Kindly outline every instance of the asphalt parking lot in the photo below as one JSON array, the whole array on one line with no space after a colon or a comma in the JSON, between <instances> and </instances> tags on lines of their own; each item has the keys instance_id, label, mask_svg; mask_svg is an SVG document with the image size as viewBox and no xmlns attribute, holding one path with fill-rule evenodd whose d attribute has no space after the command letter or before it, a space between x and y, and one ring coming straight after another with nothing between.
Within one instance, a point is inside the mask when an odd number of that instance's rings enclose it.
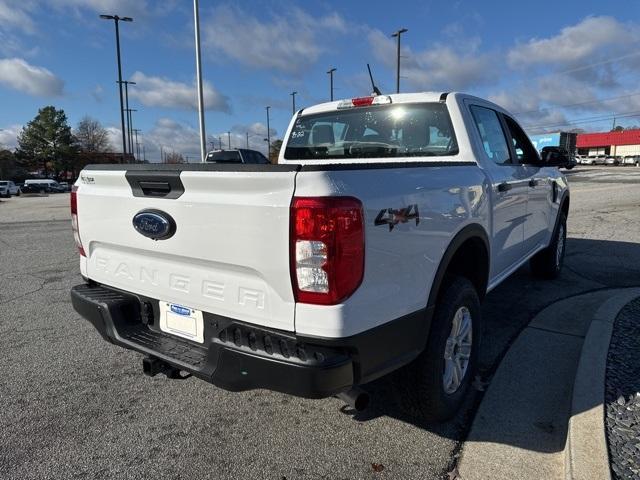
<instances>
[{"instance_id":1,"label":"asphalt parking lot","mask_svg":"<svg viewBox=\"0 0 640 480\"><path fill-rule=\"evenodd\" d=\"M197 479L202 478L275 479L446 478L453 465L483 390L511 342L539 310L562 298L613 287L640 286L640 168L579 167L568 174L572 191L565 269L559 280L548 282L531 279L526 266L488 295L483 308L485 334L481 354L481 376L464 412L445 425L420 424L402 416L395 407L389 379L382 379L369 386L373 404L367 411L354 415L339 399L306 400L266 391L230 393L194 379L179 381L142 376L141 356L106 343L70 306L68 290L81 281L68 212L68 194L14 198L0 202L0 440L0 479L113 478Z\"/></svg>"}]
</instances>

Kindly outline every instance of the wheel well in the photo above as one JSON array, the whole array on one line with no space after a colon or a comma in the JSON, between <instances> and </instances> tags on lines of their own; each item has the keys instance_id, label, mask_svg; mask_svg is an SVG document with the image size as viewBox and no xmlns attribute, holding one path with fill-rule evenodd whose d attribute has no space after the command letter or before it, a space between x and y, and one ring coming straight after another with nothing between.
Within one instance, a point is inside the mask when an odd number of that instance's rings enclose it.
<instances>
[{"instance_id":1,"label":"wheel well","mask_svg":"<svg viewBox=\"0 0 640 480\"><path fill-rule=\"evenodd\" d=\"M490 260L489 239L483 227L474 224L464 228L452 239L441 260L433 280L426 308L434 308L443 289L453 276L462 276L470 280L476 289L480 300L485 297L488 283Z\"/></svg>"},{"instance_id":2,"label":"wheel well","mask_svg":"<svg viewBox=\"0 0 640 480\"><path fill-rule=\"evenodd\" d=\"M443 284L446 284L447 278L455 275L464 277L471 281L476 289L479 297L481 300L485 297L487 287L489 270L489 255L484 241L478 237L471 237L464 241L456 250L453 256L448 263L443 280Z\"/></svg>"}]
</instances>

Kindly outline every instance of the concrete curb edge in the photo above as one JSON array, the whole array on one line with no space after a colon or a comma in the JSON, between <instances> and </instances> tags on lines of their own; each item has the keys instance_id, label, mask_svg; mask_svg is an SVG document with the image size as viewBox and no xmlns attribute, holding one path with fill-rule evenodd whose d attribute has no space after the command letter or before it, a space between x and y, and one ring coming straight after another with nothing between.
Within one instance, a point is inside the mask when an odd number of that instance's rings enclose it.
<instances>
[{"instance_id":1,"label":"concrete curb edge","mask_svg":"<svg viewBox=\"0 0 640 480\"><path fill-rule=\"evenodd\" d=\"M610 480L611 476L604 421L605 416L604 405L606 362L614 321L624 306L640 295L640 288L629 288L619 291L599 307L595 314L584 341L576 374L572 397L572 404L565 448L565 479L570 480L586 480L596 478L603 480Z\"/></svg>"}]
</instances>

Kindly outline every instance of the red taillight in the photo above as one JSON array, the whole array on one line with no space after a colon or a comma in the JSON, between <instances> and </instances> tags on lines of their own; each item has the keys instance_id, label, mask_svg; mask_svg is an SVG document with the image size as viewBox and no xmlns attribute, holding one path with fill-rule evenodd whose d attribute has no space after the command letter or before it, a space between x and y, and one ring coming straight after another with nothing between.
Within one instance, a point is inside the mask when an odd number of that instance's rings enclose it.
<instances>
[{"instance_id":1,"label":"red taillight","mask_svg":"<svg viewBox=\"0 0 640 480\"><path fill-rule=\"evenodd\" d=\"M291 262L291 274L296 302L327 305L337 304L349 297L359 286L362 281L364 270L364 232L362 203L358 199L351 197L294 197L291 208L290 258Z\"/></svg>"},{"instance_id":2,"label":"red taillight","mask_svg":"<svg viewBox=\"0 0 640 480\"><path fill-rule=\"evenodd\" d=\"M373 96L369 97L362 97L350 99L354 107L367 106L372 105L374 98Z\"/></svg>"},{"instance_id":3,"label":"red taillight","mask_svg":"<svg viewBox=\"0 0 640 480\"><path fill-rule=\"evenodd\" d=\"M77 204L77 189L78 187L74 185L71 192L70 197L70 202L72 225L72 229L75 243L81 256L87 257L86 256L84 249L82 245L79 233L78 213Z\"/></svg>"}]
</instances>

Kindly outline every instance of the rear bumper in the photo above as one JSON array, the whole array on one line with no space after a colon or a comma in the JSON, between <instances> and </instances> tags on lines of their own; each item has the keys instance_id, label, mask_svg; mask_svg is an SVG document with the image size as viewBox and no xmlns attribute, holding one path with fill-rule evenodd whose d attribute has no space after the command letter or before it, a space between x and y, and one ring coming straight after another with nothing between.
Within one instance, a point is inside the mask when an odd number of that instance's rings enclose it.
<instances>
[{"instance_id":1,"label":"rear bumper","mask_svg":"<svg viewBox=\"0 0 640 480\"><path fill-rule=\"evenodd\" d=\"M308 398L321 398L330 396L379 377L411 361L421 352L426 342L431 316L429 311L422 310L371 330L348 338L309 338L278 330L265 328L204 312L205 342L201 344L166 334L157 327L158 301L96 284L73 286L71 297L74 309L91 323L107 341L161 360L168 364L227 390L238 391L263 388Z\"/></svg>"}]
</instances>

